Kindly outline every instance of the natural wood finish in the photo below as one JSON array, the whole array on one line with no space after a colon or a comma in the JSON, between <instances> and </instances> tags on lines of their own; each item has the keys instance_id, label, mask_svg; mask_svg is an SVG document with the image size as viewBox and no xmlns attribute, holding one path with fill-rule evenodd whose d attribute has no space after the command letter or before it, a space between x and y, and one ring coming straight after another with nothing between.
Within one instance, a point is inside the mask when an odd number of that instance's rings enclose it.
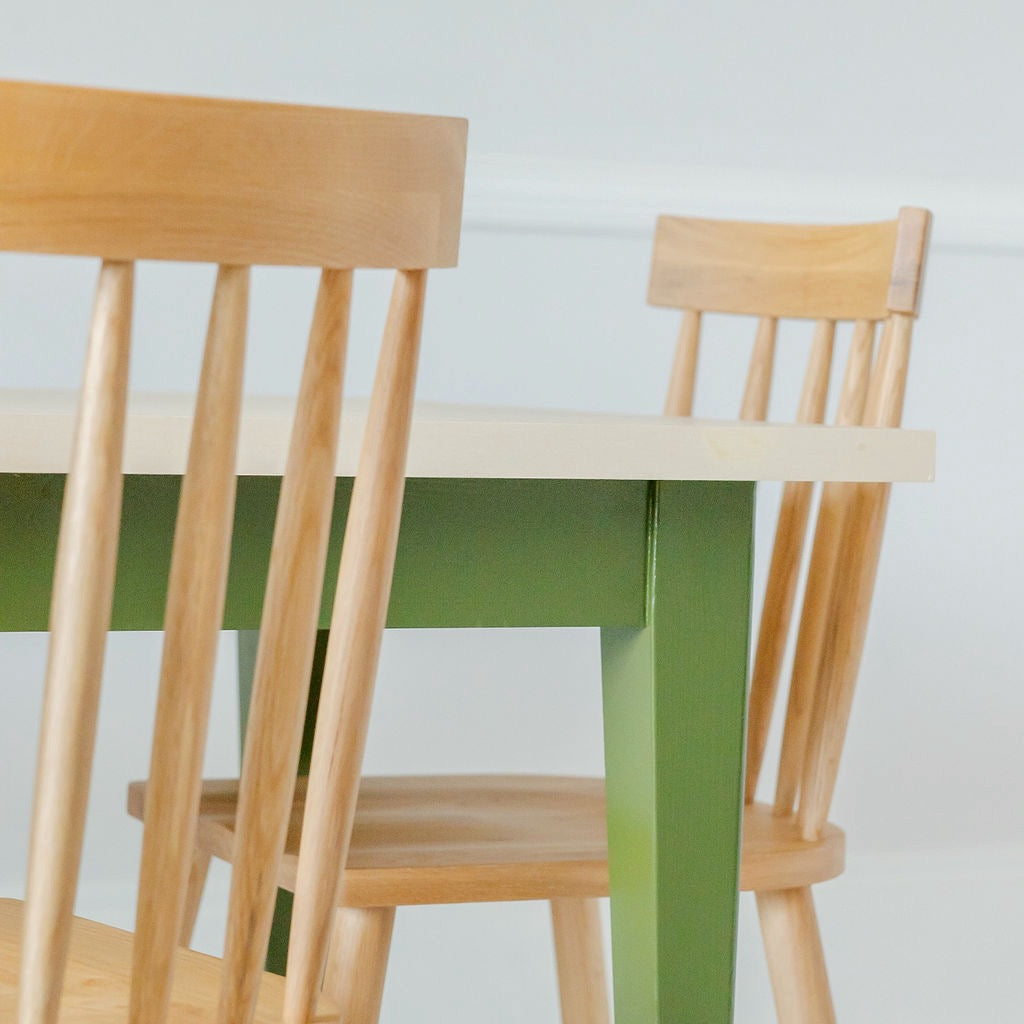
<instances>
[{"instance_id":1,"label":"natural wood finish","mask_svg":"<svg viewBox=\"0 0 1024 1024\"><path fill-rule=\"evenodd\" d=\"M334 493L334 479L352 283L351 271L327 271L322 276L298 401L287 466L282 484L264 602L239 800L239 839L235 856L224 955L226 984L218 1014L225 1024L247 1020L258 993L273 916L278 866L287 828L298 763L319 612Z\"/></svg>"},{"instance_id":2,"label":"natural wood finish","mask_svg":"<svg viewBox=\"0 0 1024 1024\"><path fill-rule=\"evenodd\" d=\"M794 810L805 753L807 735L816 686L824 665L826 631L839 549L847 514L849 483L830 483L823 486L795 650L776 786L775 805L778 814L789 814ZM872 321L856 321L837 413L837 425L859 424L862 420L871 366L875 330Z\"/></svg>"},{"instance_id":3,"label":"natural wood finish","mask_svg":"<svg viewBox=\"0 0 1024 1024\"><path fill-rule=\"evenodd\" d=\"M748 721L745 799L747 803L753 802L761 769L790 627L814 485L808 482L789 482L784 487L761 615L755 658L751 677ZM797 415L797 423L821 423L824 419L835 336L835 321L821 320L816 327Z\"/></svg>"},{"instance_id":4,"label":"natural wood finish","mask_svg":"<svg viewBox=\"0 0 1024 1024\"><path fill-rule=\"evenodd\" d=\"M837 417L838 425L899 426L913 317L918 313L930 224L928 211L904 208L893 222L844 228L808 228L660 218L649 295L652 303L702 311L745 313L762 317L741 411L743 420L766 415L771 364L764 326L780 316L819 318L797 420L822 420L831 357L836 319L856 319ZM773 812L790 830L795 849L824 839L832 827L827 822L864 642L890 484L834 482L824 485L807 575L796 643ZM746 874L757 829L750 817L766 810L753 802L763 763L799 580L812 494L810 483L789 482L784 489L751 680L745 794L743 870ZM815 880L796 872L786 880L762 878L755 884L780 1024L830 1024L834 1019L809 885ZM878 356L871 365L876 321L885 322Z\"/></svg>"},{"instance_id":5,"label":"natural wood finish","mask_svg":"<svg viewBox=\"0 0 1024 1024\"><path fill-rule=\"evenodd\" d=\"M827 642L833 653L820 682L813 706L804 765L798 814L803 835L810 839L819 834L827 817L834 790L866 634L871 600L879 559L890 490L889 484L858 484L850 487L849 509L836 570L837 585ZM902 411L913 319L905 314L893 314L888 350L881 352L875 374L880 383L877 388L869 391L864 417L867 425L879 427L898 427Z\"/></svg>"},{"instance_id":6,"label":"natural wood finish","mask_svg":"<svg viewBox=\"0 0 1024 1024\"><path fill-rule=\"evenodd\" d=\"M66 482L54 573L49 646L28 868L27 899L19 1013L20 1024L52 1024L56 1021L78 876L92 764L106 634L110 620L122 492L121 471L132 312L133 265L105 262L101 268L94 306L71 462Z\"/></svg>"},{"instance_id":7,"label":"natural wood finish","mask_svg":"<svg viewBox=\"0 0 1024 1024\"><path fill-rule=\"evenodd\" d=\"M217 646L224 605L235 496L235 463L243 381L249 286L249 268L222 266L218 272L196 407L188 467L183 480L168 583L163 656L149 774L152 791L145 822L133 956L133 980L130 1024L163 1024L171 990L174 953L182 927L195 832L195 809L198 802Z\"/></svg>"},{"instance_id":8,"label":"natural wood finish","mask_svg":"<svg viewBox=\"0 0 1024 1024\"><path fill-rule=\"evenodd\" d=\"M912 208L902 208L899 212L892 275L888 294L887 305L890 312L905 314L914 317L918 316L924 279L924 270L931 229L931 215L927 210Z\"/></svg>"},{"instance_id":9,"label":"natural wood finish","mask_svg":"<svg viewBox=\"0 0 1024 1024\"><path fill-rule=\"evenodd\" d=\"M608 891L604 787L601 779L552 776L482 776L367 777L362 780L339 904L351 907L364 907L607 896ZM814 842L802 839L794 816L780 817L765 803L745 806L743 852L740 884L742 889L787 888L819 882L836 876L843 870L845 843L842 831L830 824ZM199 846L225 861L233 857L238 780L209 780L204 783L198 837ZM305 779L299 780L278 883L294 890L306 789ZM129 791L129 812L139 818L145 803L145 783L133 783Z\"/></svg>"},{"instance_id":10,"label":"natural wood finish","mask_svg":"<svg viewBox=\"0 0 1024 1024\"><path fill-rule=\"evenodd\" d=\"M773 988L779 1024L836 1024L821 942L811 891L806 887L778 891L762 891L757 894L759 916Z\"/></svg>"},{"instance_id":11,"label":"natural wood finish","mask_svg":"<svg viewBox=\"0 0 1024 1024\"><path fill-rule=\"evenodd\" d=\"M395 542L411 388L422 303L422 275L402 275L397 284L355 487L334 608L355 611L331 632L309 784L298 781L276 882L296 892L284 1022L301 1024L312 1010L330 945L327 980L355 1020L377 1020L393 910L397 905L548 898L552 905L565 1022L593 1024L607 1019L594 899L608 892L604 797L601 780L515 777L359 778ZM828 805L863 638L887 485L842 483L826 490L816 534L804 609L784 746L783 772L800 765L801 810L753 802L798 585L812 495L811 484L799 480L785 487L753 681L751 759L744 813L740 886L757 892L782 1024L833 1019L809 886L842 872L845 836L818 813ZM918 296L927 215L908 210L898 222L849 228L808 229L686 221L661 222L651 297L685 309L665 412L670 416L691 414L703 309L760 315L740 416L752 422L767 418L779 315L817 318L796 421L802 425L824 420L837 319L857 317L837 418L841 423L898 424L910 331L908 315L886 311L890 296ZM237 783L206 783L200 805L199 846L218 857L236 858ZM880 354L871 366L875 320L887 321ZM385 439L380 411L388 405L399 432ZM129 800L132 813L141 813L145 787L134 785ZM336 907L343 908L333 942L329 937ZM466 413L484 431L487 415ZM572 421L577 452L582 421ZM902 263L896 279L894 246Z\"/></svg>"},{"instance_id":12,"label":"natural wood finish","mask_svg":"<svg viewBox=\"0 0 1024 1024\"><path fill-rule=\"evenodd\" d=\"M767 419L776 347L777 327L777 319L770 317L764 317L759 320L740 411L740 421L762 421Z\"/></svg>"},{"instance_id":13,"label":"natural wood finish","mask_svg":"<svg viewBox=\"0 0 1024 1024\"><path fill-rule=\"evenodd\" d=\"M889 313L888 299L897 233L896 221L850 226L796 226L664 217L658 219L648 298L652 305L763 316L838 319L882 319ZM913 266L908 260L905 280L912 280Z\"/></svg>"},{"instance_id":14,"label":"natural wood finish","mask_svg":"<svg viewBox=\"0 0 1024 1024\"><path fill-rule=\"evenodd\" d=\"M0 81L0 245L11 250L108 256L112 258L190 260L229 264L294 264L339 267L434 267L454 265L457 260L467 122L457 119L64 87Z\"/></svg>"},{"instance_id":15,"label":"natural wood finish","mask_svg":"<svg viewBox=\"0 0 1024 1024\"><path fill-rule=\"evenodd\" d=\"M562 1017L562 1024L609 1024L609 1013L602 933L598 902L594 899L571 899L559 898L551 901L551 910Z\"/></svg>"},{"instance_id":16,"label":"natural wood finish","mask_svg":"<svg viewBox=\"0 0 1024 1024\"><path fill-rule=\"evenodd\" d=\"M396 275L359 466L351 500L339 571L311 762L307 813L304 822L290 940L285 1024L302 1024L312 1012L327 953L329 930L350 838L377 666L390 591L404 488L405 470L427 272L405 270Z\"/></svg>"},{"instance_id":17,"label":"natural wood finish","mask_svg":"<svg viewBox=\"0 0 1024 1024\"><path fill-rule=\"evenodd\" d=\"M128 1010L132 933L75 917L71 922L69 948L59 1024L112 1024L126 1020ZM168 1024L208 1024L213 1018L220 987L220 960L190 950L178 949L175 955L175 982L169 1007ZM10 1022L16 1020L17 980L21 958L20 939L24 906L17 900L0 899L0 1020ZM280 1024L283 999L284 979L266 974L253 1024ZM323 995L309 1024L337 1024L340 1009L327 997Z\"/></svg>"},{"instance_id":18,"label":"natural wood finish","mask_svg":"<svg viewBox=\"0 0 1024 1024\"><path fill-rule=\"evenodd\" d=\"M354 723L363 733L389 592L402 492L427 267L454 264L460 227L466 124L461 120L150 95L0 81L0 246L14 251L99 255L103 261L60 530L23 941L20 904L0 904L0 1018L34 1024L126 1020L133 1024L213 1024L244 1024L283 1019L284 985L260 971L281 847L288 827L306 687L309 679L335 481L343 357L354 266L386 266L398 275L353 502L333 628L338 641L325 687L365 702ZM127 258L182 259L219 264L173 546L134 935L72 921L106 632L109 626L119 523L133 270ZM255 262L317 265L323 273L273 544L242 795L225 963L179 949L192 930L210 856L195 843L214 658L222 621L233 524L250 268ZM337 1020L339 1009L319 1010L318 975L298 1021ZM164 450L187 434L185 414L172 431L157 421L153 447ZM308 820L324 824L334 806L313 798ZM330 884L321 870L313 889ZM323 765L313 773L323 791Z\"/></svg>"},{"instance_id":19,"label":"natural wood finish","mask_svg":"<svg viewBox=\"0 0 1024 1024\"><path fill-rule=\"evenodd\" d=\"M664 410L666 416L675 416L688 417L692 415L699 347L701 320L701 312L685 309L670 377L669 388Z\"/></svg>"},{"instance_id":20,"label":"natural wood finish","mask_svg":"<svg viewBox=\"0 0 1024 1024\"><path fill-rule=\"evenodd\" d=\"M366 908L339 908L334 914L334 926L321 990L341 1006L340 1020L345 1024L378 1024L395 915L395 906Z\"/></svg>"},{"instance_id":21,"label":"natural wood finish","mask_svg":"<svg viewBox=\"0 0 1024 1024\"><path fill-rule=\"evenodd\" d=\"M889 320L873 367L865 402L863 421L865 426L876 428L892 428L900 424L908 368L913 319L904 314L894 314Z\"/></svg>"},{"instance_id":22,"label":"natural wood finish","mask_svg":"<svg viewBox=\"0 0 1024 1024\"><path fill-rule=\"evenodd\" d=\"M188 948L191 944L212 857L210 853L200 848L198 843L194 851L187 886L182 922L179 934L179 945Z\"/></svg>"}]
</instances>

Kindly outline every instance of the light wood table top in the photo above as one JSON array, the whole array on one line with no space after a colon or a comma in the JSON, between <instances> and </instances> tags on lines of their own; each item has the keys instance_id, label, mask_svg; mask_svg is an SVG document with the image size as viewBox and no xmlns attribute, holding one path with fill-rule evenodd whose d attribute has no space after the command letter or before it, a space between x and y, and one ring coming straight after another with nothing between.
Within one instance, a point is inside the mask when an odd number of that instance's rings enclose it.
<instances>
[{"instance_id":1,"label":"light wood table top","mask_svg":"<svg viewBox=\"0 0 1024 1024\"><path fill-rule=\"evenodd\" d=\"M414 417L407 472L411 478L463 478L639 480L781 480L928 481L934 477L935 437L928 431L762 424L661 417L418 403ZM0 390L0 473L58 473L66 470L75 414L74 392ZM180 394L137 394L130 399L124 467L125 473L180 474L185 464L193 397ZM282 475L285 462L294 399L254 396L245 401L237 472L244 476ZM367 407L366 399L347 399L343 411L338 476L354 476Z\"/></svg>"}]
</instances>

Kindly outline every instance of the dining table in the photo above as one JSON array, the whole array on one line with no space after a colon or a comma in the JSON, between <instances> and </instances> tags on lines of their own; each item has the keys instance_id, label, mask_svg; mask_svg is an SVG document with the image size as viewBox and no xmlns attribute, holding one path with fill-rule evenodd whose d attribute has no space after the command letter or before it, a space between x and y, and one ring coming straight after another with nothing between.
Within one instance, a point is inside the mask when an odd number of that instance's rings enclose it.
<instances>
[{"instance_id":1,"label":"dining table","mask_svg":"<svg viewBox=\"0 0 1024 1024\"><path fill-rule=\"evenodd\" d=\"M735 422L421 403L415 408L388 627L600 627L615 1016L617 1024L725 1024L732 1021L756 483L760 481L930 481L934 472L935 441L931 432ZM0 391L0 631L46 631L58 521L75 417L75 396L68 391ZM187 451L193 397L137 394L130 398L126 437L122 525L111 629L161 629L176 504ZM242 690L259 621L281 474L285 463L294 399L253 396L245 401L237 461L237 497L223 629L238 631ZM346 512L367 406L353 398L343 408L335 510L320 624L328 624Z\"/></svg>"}]
</instances>

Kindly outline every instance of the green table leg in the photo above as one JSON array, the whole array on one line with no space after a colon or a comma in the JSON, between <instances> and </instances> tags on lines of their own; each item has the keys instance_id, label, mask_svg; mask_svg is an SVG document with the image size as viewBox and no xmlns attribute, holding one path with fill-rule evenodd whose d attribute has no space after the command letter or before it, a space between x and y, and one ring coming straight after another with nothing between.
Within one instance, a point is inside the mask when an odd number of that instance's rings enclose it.
<instances>
[{"instance_id":1,"label":"green table leg","mask_svg":"<svg viewBox=\"0 0 1024 1024\"><path fill-rule=\"evenodd\" d=\"M649 523L647 625L642 628L602 630L602 647L616 1024L726 1024L732 1020L748 635L749 629L753 484L652 484Z\"/></svg>"},{"instance_id":2,"label":"green table leg","mask_svg":"<svg viewBox=\"0 0 1024 1024\"><path fill-rule=\"evenodd\" d=\"M624 628L605 625L602 630L616 1012L616 1024L728 1024L732 1013L748 629L753 498L753 484L662 483L651 485L647 520L646 612L633 615L624 601L618 620L638 623ZM613 565L592 547L592 578L579 590L592 604L602 583L633 574L644 548L637 544L635 557ZM267 968L283 973L290 909L286 893L279 902ZM240 696L244 727L257 633L239 633ZM479 624L507 625L526 613L517 607L515 615L488 611ZM463 608L435 625L478 625ZM326 633L320 633L312 693L317 692Z\"/></svg>"}]
</instances>

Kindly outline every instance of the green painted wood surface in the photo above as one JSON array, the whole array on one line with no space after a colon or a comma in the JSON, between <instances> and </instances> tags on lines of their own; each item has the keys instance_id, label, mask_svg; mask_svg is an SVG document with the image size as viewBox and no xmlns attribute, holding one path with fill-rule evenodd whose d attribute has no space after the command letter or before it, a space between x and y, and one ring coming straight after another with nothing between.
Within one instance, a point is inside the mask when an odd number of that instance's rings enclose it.
<instances>
[{"instance_id":1,"label":"green painted wood surface","mask_svg":"<svg viewBox=\"0 0 1024 1024\"><path fill-rule=\"evenodd\" d=\"M731 1019L742 780L742 749L749 600L753 484L466 480L409 480L388 625L393 626L602 626L617 1024L727 1024ZM63 477L0 474L0 630L45 630ZM160 629L179 482L175 477L127 477L113 629ZM257 627L279 482L270 478L241 478L224 627L250 631ZM351 482L340 480L330 562L335 567ZM272 959L282 967L288 902L281 902ZM241 635L240 666L244 681L255 633ZM325 625L334 583L333 567L325 584Z\"/></svg>"},{"instance_id":2,"label":"green painted wood surface","mask_svg":"<svg viewBox=\"0 0 1024 1024\"><path fill-rule=\"evenodd\" d=\"M388 626L502 626L639 624L643 619L643 515L647 485L641 481L408 480ZM50 587L63 484L63 476L0 474L0 631L46 630ZM180 478L165 476L126 477L112 629L160 629ZM258 627L279 485L273 477L240 477L224 628L251 629ZM321 625L328 624L351 480L338 481Z\"/></svg>"},{"instance_id":3,"label":"green painted wood surface","mask_svg":"<svg viewBox=\"0 0 1024 1024\"><path fill-rule=\"evenodd\" d=\"M660 483L653 486L649 516L648 622L643 628L602 630L602 656L615 989L616 1024L723 1024L732 1020L747 662L746 638L749 624L753 501L753 484Z\"/></svg>"}]
</instances>

